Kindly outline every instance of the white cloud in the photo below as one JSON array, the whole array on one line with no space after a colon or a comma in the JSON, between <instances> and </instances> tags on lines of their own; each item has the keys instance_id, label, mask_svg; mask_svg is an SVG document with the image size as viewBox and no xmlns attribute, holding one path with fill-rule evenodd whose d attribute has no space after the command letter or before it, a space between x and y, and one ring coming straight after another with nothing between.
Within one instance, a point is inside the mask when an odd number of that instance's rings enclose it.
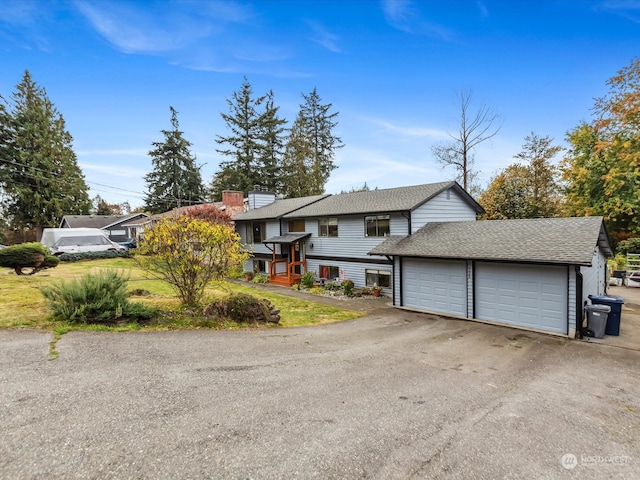
<instances>
[{"instance_id":1,"label":"white cloud","mask_svg":"<svg viewBox=\"0 0 640 480\"><path fill-rule=\"evenodd\" d=\"M310 39L314 42L320 45L330 51L336 53L341 53L341 50L337 43L340 38L336 35L330 32L323 26L315 22L311 21L307 21L307 23L312 29L315 35Z\"/></svg>"},{"instance_id":2,"label":"white cloud","mask_svg":"<svg viewBox=\"0 0 640 480\"><path fill-rule=\"evenodd\" d=\"M384 131L408 137L422 137L440 141L450 139L449 135L446 131L438 129L414 126L401 126L382 119L374 118L366 118L365 120L372 124L382 128Z\"/></svg>"},{"instance_id":3,"label":"white cloud","mask_svg":"<svg viewBox=\"0 0 640 480\"><path fill-rule=\"evenodd\" d=\"M126 156L142 156L146 157L148 154L148 149L136 148L131 149L117 149L95 150L84 150L76 151L77 156L113 156L117 157Z\"/></svg>"},{"instance_id":4,"label":"white cloud","mask_svg":"<svg viewBox=\"0 0 640 480\"><path fill-rule=\"evenodd\" d=\"M481 1L482 0L477 0L476 4L480 12L482 18L486 18L489 16L489 12L485 2Z\"/></svg>"},{"instance_id":5,"label":"white cloud","mask_svg":"<svg viewBox=\"0 0 640 480\"><path fill-rule=\"evenodd\" d=\"M146 5L141 3L126 3L113 1L95 3L78 0L75 4L77 8L100 34L111 44L125 53L161 53L175 51L190 45L199 40L208 36L214 31L216 19L199 16L189 8L190 3L180 4L181 9L174 9L175 3L171 2L154 4L155 8L150 8Z\"/></svg>"},{"instance_id":6,"label":"white cloud","mask_svg":"<svg viewBox=\"0 0 640 480\"><path fill-rule=\"evenodd\" d=\"M415 1L407 0L382 0L381 4L385 18L390 25L397 29L405 32L411 34L425 35L438 38L445 41L450 41L453 36L452 31L441 25L428 21L416 7Z\"/></svg>"},{"instance_id":7,"label":"white cloud","mask_svg":"<svg viewBox=\"0 0 640 480\"><path fill-rule=\"evenodd\" d=\"M595 9L609 12L623 17L635 23L640 23L640 1L636 0L610 0L602 2L595 7Z\"/></svg>"},{"instance_id":8,"label":"white cloud","mask_svg":"<svg viewBox=\"0 0 640 480\"><path fill-rule=\"evenodd\" d=\"M125 178L136 177L141 178L148 173L148 171L124 166L113 164L97 164L88 162L80 161L79 165L83 171L91 171Z\"/></svg>"}]
</instances>

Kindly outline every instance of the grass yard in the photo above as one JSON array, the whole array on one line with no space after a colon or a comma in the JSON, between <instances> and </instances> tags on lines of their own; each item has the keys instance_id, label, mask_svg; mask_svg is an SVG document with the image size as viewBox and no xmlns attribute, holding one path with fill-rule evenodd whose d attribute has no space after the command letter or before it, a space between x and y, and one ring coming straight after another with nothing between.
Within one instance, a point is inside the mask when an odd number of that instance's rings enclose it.
<instances>
[{"instance_id":1,"label":"grass yard","mask_svg":"<svg viewBox=\"0 0 640 480\"><path fill-rule=\"evenodd\" d=\"M39 289L40 286L79 277L88 273L95 273L104 269L115 269L129 277L129 291L138 289L150 292L150 295L131 297L132 301L155 306L175 313L170 320L157 325L149 326L144 329L162 329L195 328L180 308L178 299L171 287L165 282L148 277L132 259L117 258L115 259L91 260L67 263L60 263L58 267L41 272L31 276L16 276L11 269L0 269L0 328L40 328L54 330L66 328L59 322L53 322L44 298ZM280 325L285 327L320 324L352 319L362 316L361 312L298 299L269 292L257 292L251 288L231 283L211 285L207 292L207 298L212 300L217 297L233 292L243 292L266 298L282 311ZM107 327L75 325L71 328L86 329L105 329ZM139 329L138 325L125 325L117 329ZM210 325L199 323L199 327Z\"/></svg>"}]
</instances>

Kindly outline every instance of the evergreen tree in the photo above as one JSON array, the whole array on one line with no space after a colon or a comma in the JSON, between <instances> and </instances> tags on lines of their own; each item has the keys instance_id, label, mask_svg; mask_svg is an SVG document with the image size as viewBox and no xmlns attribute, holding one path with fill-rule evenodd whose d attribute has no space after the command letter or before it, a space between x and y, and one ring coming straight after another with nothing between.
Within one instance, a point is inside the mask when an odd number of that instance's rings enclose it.
<instances>
[{"instance_id":1,"label":"evergreen tree","mask_svg":"<svg viewBox=\"0 0 640 480\"><path fill-rule=\"evenodd\" d=\"M281 193L282 189L282 161L284 150L284 136L286 120L278 117L278 108L274 104L273 92L271 90L265 97L265 110L261 116L259 129L260 131L260 146L258 158L260 177L259 184L266 187L270 191L276 193Z\"/></svg>"},{"instance_id":2,"label":"evergreen tree","mask_svg":"<svg viewBox=\"0 0 640 480\"><path fill-rule=\"evenodd\" d=\"M283 194L287 197L292 198L296 198L323 193L324 188L324 183L320 184L317 177L313 172L313 154L311 142L308 136L308 130L302 112L299 113L292 126L286 146L283 162Z\"/></svg>"},{"instance_id":3,"label":"evergreen tree","mask_svg":"<svg viewBox=\"0 0 640 480\"><path fill-rule=\"evenodd\" d=\"M216 173L212 182L212 188L215 199L219 199L223 190L228 189L243 191L245 194L252 189L254 185L262 183L260 176L261 172L258 162L261 150L261 141L264 137L263 116L259 111L259 107L265 99L265 96L254 98L252 87L245 76L240 90L233 93L232 98L226 100L229 107L228 113L220 113L230 133L226 136L216 135L216 143L225 147L215 151L230 159L220 163L220 171Z\"/></svg>"},{"instance_id":4,"label":"evergreen tree","mask_svg":"<svg viewBox=\"0 0 640 480\"><path fill-rule=\"evenodd\" d=\"M64 119L47 96L45 90L33 81L29 72L25 71L22 81L17 85L9 103L5 101L0 110L0 158L0 183L5 196L5 210L12 228L35 228L38 239L44 226L57 226L64 214L88 214L91 206L87 187L72 147L72 137L66 129Z\"/></svg>"},{"instance_id":5,"label":"evergreen tree","mask_svg":"<svg viewBox=\"0 0 640 480\"><path fill-rule=\"evenodd\" d=\"M148 153L152 158L153 171L146 175L147 192L145 200L146 210L152 213L161 213L177 207L201 203L205 200L205 189L203 185L199 167L196 164L196 160L190 150L192 144L183 137L183 132L179 130L178 113L174 108L170 106L172 130L161 130L165 138L163 142L152 142L154 149Z\"/></svg>"},{"instance_id":6,"label":"evergreen tree","mask_svg":"<svg viewBox=\"0 0 640 480\"><path fill-rule=\"evenodd\" d=\"M335 152L344 146L340 138L333 133L337 123L336 118L340 112L329 113L332 104L323 105L315 87L309 95L303 94L304 103L300 105L300 111L292 127L286 148L284 162L284 177L285 183L283 190L286 196L293 197L320 194L324 193L324 188L332 171L337 167L334 162Z\"/></svg>"},{"instance_id":7,"label":"evergreen tree","mask_svg":"<svg viewBox=\"0 0 640 480\"><path fill-rule=\"evenodd\" d=\"M123 213L122 204L110 204L99 195L95 195L97 196L92 200L93 207L93 211L95 215L104 215L108 216L113 215L122 215Z\"/></svg>"}]
</instances>

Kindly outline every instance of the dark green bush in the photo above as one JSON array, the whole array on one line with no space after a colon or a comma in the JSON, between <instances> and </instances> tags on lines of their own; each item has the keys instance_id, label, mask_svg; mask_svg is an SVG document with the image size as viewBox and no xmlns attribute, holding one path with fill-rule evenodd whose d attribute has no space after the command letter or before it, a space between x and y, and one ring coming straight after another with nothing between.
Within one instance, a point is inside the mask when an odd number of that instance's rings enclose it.
<instances>
[{"instance_id":1,"label":"dark green bush","mask_svg":"<svg viewBox=\"0 0 640 480\"><path fill-rule=\"evenodd\" d=\"M619 242L616 250L618 254L626 255L628 253L636 254L640 253L640 238L629 238L629 239Z\"/></svg>"},{"instance_id":2,"label":"dark green bush","mask_svg":"<svg viewBox=\"0 0 640 480\"><path fill-rule=\"evenodd\" d=\"M130 302L128 298L127 285L128 279L122 276L116 271L108 270L93 274L89 274L77 279L40 288L55 319L67 321L73 323L96 323L111 324L121 321L134 321L149 320L157 314L156 310L139 303Z\"/></svg>"},{"instance_id":3,"label":"dark green bush","mask_svg":"<svg viewBox=\"0 0 640 480\"><path fill-rule=\"evenodd\" d=\"M316 276L314 272L309 272L309 271L302 275L300 284L302 288L308 289L312 288L314 283L315 279Z\"/></svg>"},{"instance_id":4,"label":"dark green bush","mask_svg":"<svg viewBox=\"0 0 640 480\"><path fill-rule=\"evenodd\" d=\"M86 252L76 253L65 253L58 256L59 259L64 262L73 262L82 260L115 258L120 257L127 258L131 258L132 254L127 250L109 250L107 251Z\"/></svg>"},{"instance_id":5,"label":"dark green bush","mask_svg":"<svg viewBox=\"0 0 640 480\"><path fill-rule=\"evenodd\" d=\"M48 248L39 242L29 242L0 249L0 267L13 268L17 275L29 274L33 274L41 270L54 267L58 265L59 261L56 257L52 256Z\"/></svg>"},{"instance_id":6,"label":"dark green bush","mask_svg":"<svg viewBox=\"0 0 640 480\"><path fill-rule=\"evenodd\" d=\"M351 280L346 280L342 281L342 285L341 283L342 289L344 294L348 296L352 296L354 291L354 282Z\"/></svg>"}]
</instances>

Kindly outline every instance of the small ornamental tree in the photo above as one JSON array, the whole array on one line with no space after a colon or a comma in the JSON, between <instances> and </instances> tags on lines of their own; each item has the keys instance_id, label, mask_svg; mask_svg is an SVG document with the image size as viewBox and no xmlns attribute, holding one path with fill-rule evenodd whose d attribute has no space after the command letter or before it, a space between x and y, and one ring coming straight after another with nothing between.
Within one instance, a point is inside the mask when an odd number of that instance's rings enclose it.
<instances>
[{"instance_id":1,"label":"small ornamental tree","mask_svg":"<svg viewBox=\"0 0 640 480\"><path fill-rule=\"evenodd\" d=\"M58 258L51 255L48 249L42 244L38 242L32 242L15 245L0 250L0 267L12 268L17 275L34 274L41 270L56 267L59 262Z\"/></svg>"},{"instance_id":2,"label":"small ornamental tree","mask_svg":"<svg viewBox=\"0 0 640 480\"><path fill-rule=\"evenodd\" d=\"M211 282L223 280L236 268L242 265L247 260L249 255L241 246L239 236L231 226L183 216L178 218L164 218L145 231L140 253L136 258L142 267L149 271L153 275L169 283L176 291L183 305L191 307L198 306L203 299L205 287Z\"/></svg>"}]
</instances>

